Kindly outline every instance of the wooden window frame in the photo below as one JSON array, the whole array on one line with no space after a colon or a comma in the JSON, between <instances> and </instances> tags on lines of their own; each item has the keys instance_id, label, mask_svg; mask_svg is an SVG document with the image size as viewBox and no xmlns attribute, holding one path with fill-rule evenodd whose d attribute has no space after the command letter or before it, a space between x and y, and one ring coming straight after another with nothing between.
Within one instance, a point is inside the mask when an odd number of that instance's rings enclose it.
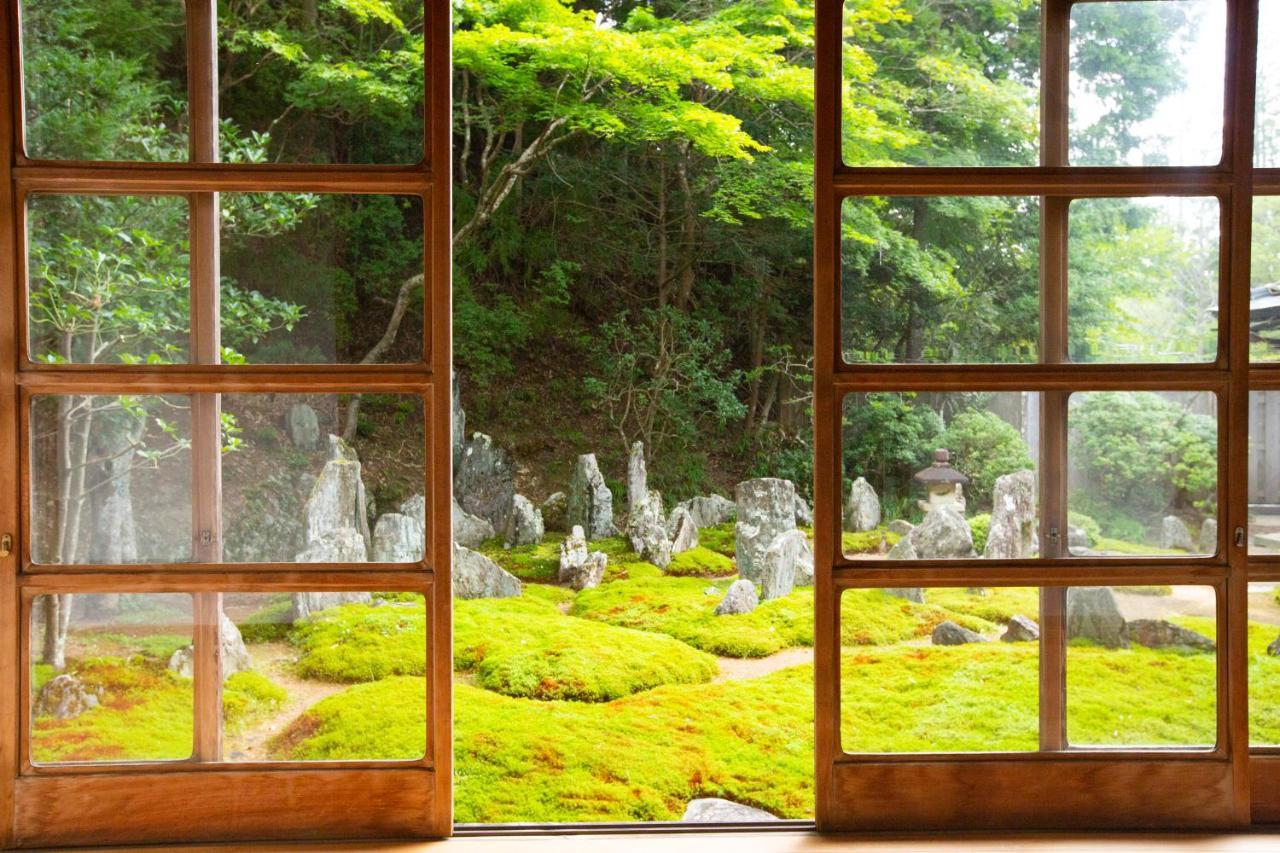
<instances>
[{"instance_id":1,"label":"wooden window frame","mask_svg":"<svg viewBox=\"0 0 1280 853\"><path fill-rule=\"evenodd\" d=\"M0 305L0 405L0 532L12 535L15 546L0 558L0 606L7 615L0 643L0 742L0 844L6 847L278 839L443 837L452 832L451 445L451 111L450 6L443 0L424 0L425 72L423 158L410 165L246 165L217 163L217 0L185 0L190 138L188 163L44 161L25 155L19 0L0 3L0 41L8 50L0 66L0 162L5 190L0 198ZM221 365L219 361L217 193L234 191L410 195L422 199L424 223L424 334L421 360L409 365ZM418 761L226 762L221 756L221 683L216 618L222 592L342 591L409 589L424 593L428 618L425 755ZM301 393L401 392L423 399L427 510L426 552L420 564L231 564L221 560L219 395L250 392ZM62 592L191 592L195 606L194 757L189 761L35 766L30 762L26 623L33 596ZM193 562L167 565L49 565L33 563L26 530L30 484L26 470L29 403L35 394L182 393L192 399ZM33 364L26 349L25 200L32 193L180 195L190 200L191 363L178 365Z\"/></svg>"},{"instance_id":2,"label":"wooden window frame","mask_svg":"<svg viewBox=\"0 0 1280 853\"><path fill-rule=\"evenodd\" d=\"M954 168L852 168L841 160L841 1L816 0L815 216L815 566L816 813L819 830L1126 827L1232 827L1280 817L1280 750L1249 756L1247 708L1247 581L1280 579L1280 561L1250 560L1238 531L1247 530L1247 410L1249 389L1280 388L1280 366L1249 363L1247 330L1252 196L1280 192L1280 170L1254 170L1252 158L1258 0L1224 0L1227 9L1223 158L1208 167L1081 167L1068 165L1069 21L1073 0L1045 0L1042 10L1041 85L1041 165L1032 167ZM870 391L1024 390L1042 392L1041 466L1058 474L1040 477L1042 558L1016 561L848 561L840 551L841 415L845 394ZM847 364L841 354L839 209L847 196L1005 195L1041 198L1041 359L1035 364L979 365ZM853 755L840 750L839 594L845 589L887 586L974 586L1041 586L1040 698L1041 750L1028 753ZM1210 390L1218 399L1219 541L1214 556L1132 559L1068 557L1049 529L1066 530L1066 400L1071 391ZM1209 364L1071 364L1066 351L1066 211L1075 197L1208 196L1221 203L1219 347ZM1212 748L1106 749L1070 747L1065 734L1065 587L1127 583L1199 584L1213 586L1218 600L1218 739Z\"/></svg>"}]
</instances>

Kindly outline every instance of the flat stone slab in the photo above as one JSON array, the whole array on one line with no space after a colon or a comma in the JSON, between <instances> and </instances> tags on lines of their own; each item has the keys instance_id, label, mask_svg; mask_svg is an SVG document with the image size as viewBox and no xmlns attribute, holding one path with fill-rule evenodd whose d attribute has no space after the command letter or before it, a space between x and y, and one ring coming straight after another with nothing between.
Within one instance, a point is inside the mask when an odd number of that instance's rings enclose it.
<instances>
[{"instance_id":1,"label":"flat stone slab","mask_svg":"<svg viewBox=\"0 0 1280 853\"><path fill-rule=\"evenodd\" d=\"M762 810L719 798L702 798L690 801L682 818L683 822L712 823L750 823L780 820L776 816Z\"/></svg>"}]
</instances>

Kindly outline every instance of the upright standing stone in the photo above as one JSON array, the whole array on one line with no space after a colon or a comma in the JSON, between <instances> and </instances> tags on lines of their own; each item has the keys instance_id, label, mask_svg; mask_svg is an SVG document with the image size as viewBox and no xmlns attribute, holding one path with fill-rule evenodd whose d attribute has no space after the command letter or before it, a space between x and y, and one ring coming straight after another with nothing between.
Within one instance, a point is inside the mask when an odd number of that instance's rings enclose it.
<instances>
[{"instance_id":1,"label":"upright standing stone","mask_svg":"<svg viewBox=\"0 0 1280 853\"><path fill-rule=\"evenodd\" d=\"M459 375L456 370L452 373L451 388L451 425L452 459L454 475L456 477L461 465L466 443L466 416L460 400L460 382Z\"/></svg>"},{"instance_id":2,"label":"upright standing stone","mask_svg":"<svg viewBox=\"0 0 1280 853\"><path fill-rule=\"evenodd\" d=\"M648 495L646 466L644 454L644 446L642 442L637 441L632 444L628 461L628 499L629 513L635 513L638 507L644 503Z\"/></svg>"},{"instance_id":3,"label":"upright standing stone","mask_svg":"<svg viewBox=\"0 0 1280 853\"><path fill-rule=\"evenodd\" d=\"M516 494L513 499L510 521L505 539L507 545L515 547L541 543L544 533L544 524L541 512L524 495Z\"/></svg>"},{"instance_id":4,"label":"upright standing stone","mask_svg":"<svg viewBox=\"0 0 1280 853\"><path fill-rule=\"evenodd\" d=\"M1110 648L1128 648L1129 642L1126 622L1120 611L1112 590L1108 587L1070 587L1067 594L1066 629L1068 639L1084 638Z\"/></svg>"},{"instance_id":5,"label":"upright standing stone","mask_svg":"<svg viewBox=\"0 0 1280 853\"><path fill-rule=\"evenodd\" d=\"M313 451L318 447L320 439L320 428L317 414L312 407L304 403L296 403L289 407L285 416L285 428L290 441L298 450Z\"/></svg>"},{"instance_id":6,"label":"upright standing stone","mask_svg":"<svg viewBox=\"0 0 1280 853\"><path fill-rule=\"evenodd\" d=\"M740 576L763 586L764 557L774 540L781 534L796 529L794 513L794 486L790 481L776 478L759 478L739 483L736 490L736 500L738 519L735 529L735 557ZM770 597L765 591L764 598Z\"/></svg>"},{"instance_id":7,"label":"upright standing stone","mask_svg":"<svg viewBox=\"0 0 1280 853\"><path fill-rule=\"evenodd\" d=\"M714 494L706 496L698 496L678 504L677 508L683 507L688 511L695 523L700 529L720 525L733 520L736 516L736 506L733 502L718 494Z\"/></svg>"},{"instance_id":8,"label":"upright standing stone","mask_svg":"<svg viewBox=\"0 0 1280 853\"><path fill-rule=\"evenodd\" d=\"M991 559L1021 559L1032 555L1036 515L1036 489L1034 473L1028 469L997 477L993 491L993 504L987 541L982 556Z\"/></svg>"},{"instance_id":9,"label":"upright standing stone","mask_svg":"<svg viewBox=\"0 0 1280 853\"><path fill-rule=\"evenodd\" d=\"M519 597L522 593L522 586L520 580L504 570L483 554L455 544L453 555L453 596L459 599Z\"/></svg>"},{"instance_id":10,"label":"upright standing stone","mask_svg":"<svg viewBox=\"0 0 1280 853\"><path fill-rule=\"evenodd\" d=\"M633 509L628 518L627 533L632 549L645 559L664 569L670 564L672 553L672 545L664 522L662 500L659 491L647 492L645 499Z\"/></svg>"},{"instance_id":11,"label":"upright standing stone","mask_svg":"<svg viewBox=\"0 0 1280 853\"><path fill-rule=\"evenodd\" d=\"M494 443L491 437L482 433L475 433L465 447L460 465L455 476L455 495L459 504L465 511L488 521L496 531L508 530L515 494L514 472L508 453Z\"/></svg>"},{"instance_id":12,"label":"upright standing stone","mask_svg":"<svg viewBox=\"0 0 1280 853\"><path fill-rule=\"evenodd\" d=\"M1199 553L1212 554L1216 553L1218 545L1218 523L1216 517L1207 517L1202 523L1199 535Z\"/></svg>"},{"instance_id":13,"label":"upright standing stone","mask_svg":"<svg viewBox=\"0 0 1280 853\"><path fill-rule=\"evenodd\" d=\"M861 532L875 529L881 523L881 510L879 498L873 487L861 476L854 480L849 493L844 515L844 529L853 532Z\"/></svg>"},{"instance_id":14,"label":"upright standing stone","mask_svg":"<svg viewBox=\"0 0 1280 853\"><path fill-rule=\"evenodd\" d=\"M613 497L600 471L595 453L579 455L571 483L566 510L566 521L571 526L581 526L589 539L605 538L614 534L616 530L613 519Z\"/></svg>"},{"instance_id":15,"label":"upright standing stone","mask_svg":"<svg viewBox=\"0 0 1280 853\"><path fill-rule=\"evenodd\" d=\"M671 551L673 555L685 552L697 546L699 542L698 528L690 512L682 506L677 506L673 511L667 523L667 534L671 540Z\"/></svg>"},{"instance_id":16,"label":"upright standing stone","mask_svg":"<svg viewBox=\"0 0 1280 853\"><path fill-rule=\"evenodd\" d=\"M585 532L581 526L575 526L570 535L560 546L560 557L558 573L558 581L575 590L580 590L598 586L603 579L607 564L607 556L602 552L589 552Z\"/></svg>"},{"instance_id":17,"label":"upright standing stone","mask_svg":"<svg viewBox=\"0 0 1280 853\"><path fill-rule=\"evenodd\" d=\"M422 559L424 550L424 528L415 518L399 513L386 513L378 518L373 531L373 562L400 563L418 562Z\"/></svg>"},{"instance_id":18,"label":"upright standing stone","mask_svg":"<svg viewBox=\"0 0 1280 853\"><path fill-rule=\"evenodd\" d=\"M1162 518L1160 545L1162 549L1177 549L1192 552L1196 551L1196 547L1189 529L1181 519L1173 515L1169 515Z\"/></svg>"},{"instance_id":19,"label":"upright standing stone","mask_svg":"<svg viewBox=\"0 0 1280 853\"><path fill-rule=\"evenodd\" d=\"M812 527L813 521L812 509L800 494L797 493L795 497L795 522L797 526Z\"/></svg>"},{"instance_id":20,"label":"upright standing stone","mask_svg":"<svg viewBox=\"0 0 1280 853\"><path fill-rule=\"evenodd\" d=\"M314 485L306 506L307 529L306 536L308 546L328 537L343 535L343 531L354 531L363 541L367 559L367 549L371 536L368 525L366 492L361 473L361 465L352 449L336 436L329 435L330 456Z\"/></svg>"},{"instance_id":21,"label":"upright standing stone","mask_svg":"<svg viewBox=\"0 0 1280 853\"><path fill-rule=\"evenodd\" d=\"M803 531L795 529L778 534L765 552L760 573L760 594L763 601L788 595L797 584L797 575L799 568L807 558L809 568L807 573L811 583L812 576L812 553L806 536Z\"/></svg>"},{"instance_id":22,"label":"upright standing stone","mask_svg":"<svg viewBox=\"0 0 1280 853\"><path fill-rule=\"evenodd\" d=\"M486 520L466 512L458 503L455 498L452 502L452 526L455 543L468 548L475 548L496 536L496 532L491 524Z\"/></svg>"}]
</instances>

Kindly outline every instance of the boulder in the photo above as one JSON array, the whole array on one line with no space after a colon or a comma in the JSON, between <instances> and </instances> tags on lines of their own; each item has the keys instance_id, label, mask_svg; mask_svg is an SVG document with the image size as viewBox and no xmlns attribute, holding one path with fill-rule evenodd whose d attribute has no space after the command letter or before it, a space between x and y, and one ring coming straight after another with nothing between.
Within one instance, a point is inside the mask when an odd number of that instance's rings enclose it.
<instances>
[{"instance_id":1,"label":"boulder","mask_svg":"<svg viewBox=\"0 0 1280 853\"><path fill-rule=\"evenodd\" d=\"M561 544L558 577L559 582L577 590L595 587L601 583L607 566L607 556L602 552L589 552L585 532L581 526L575 526L569 537Z\"/></svg>"},{"instance_id":2,"label":"boulder","mask_svg":"<svg viewBox=\"0 0 1280 853\"><path fill-rule=\"evenodd\" d=\"M813 523L813 516L812 509L802 496L798 494L795 497L795 522L797 526L812 527Z\"/></svg>"},{"instance_id":3,"label":"boulder","mask_svg":"<svg viewBox=\"0 0 1280 853\"><path fill-rule=\"evenodd\" d=\"M1181 647L1203 651L1213 651L1217 648L1215 642L1207 636L1162 619L1138 619L1127 622L1126 627L1130 641L1149 648Z\"/></svg>"},{"instance_id":4,"label":"boulder","mask_svg":"<svg viewBox=\"0 0 1280 853\"><path fill-rule=\"evenodd\" d=\"M627 491L629 513L634 513L646 500L648 495L646 467L643 442L637 441L632 444L628 461L628 470Z\"/></svg>"},{"instance_id":5,"label":"boulder","mask_svg":"<svg viewBox=\"0 0 1280 853\"><path fill-rule=\"evenodd\" d=\"M286 412L284 422L286 434L294 447L304 451L314 451L319 446L321 433L317 414L312 407L304 403L297 403L290 406Z\"/></svg>"},{"instance_id":6,"label":"boulder","mask_svg":"<svg viewBox=\"0 0 1280 853\"><path fill-rule=\"evenodd\" d=\"M1190 552L1196 551L1196 546L1193 540L1192 535L1186 524L1179 518L1173 515L1169 515L1162 518L1160 540L1160 547L1164 549L1178 549Z\"/></svg>"},{"instance_id":7,"label":"boulder","mask_svg":"<svg viewBox=\"0 0 1280 853\"><path fill-rule=\"evenodd\" d=\"M1280 656L1280 635L1274 640L1267 646L1266 652L1270 656Z\"/></svg>"},{"instance_id":8,"label":"boulder","mask_svg":"<svg viewBox=\"0 0 1280 853\"><path fill-rule=\"evenodd\" d=\"M844 512L844 530L854 532L861 532L875 529L881 523L881 508L879 498L874 488L862 477L857 477L851 486Z\"/></svg>"},{"instance_id":9,"label":"boulder","mask_svg":"<svg viewBox=\"0 0 1280 853\"><path fill-rule=\"evenodd\" d=\"M715 615L738 615L748 613L755 609L759 602L759 598L754 584L750 580L740 579L731 584L724 597L715 609Z\"/></svg>"},{"instance_id":10,"label":"boulder","mask_svg":"<svg viewBox=\"0 0 1280 853\"><path fill-rule=\"evenodd\" d=\"M415 518L399 513L387 513L379 517L373 532L373 543L372 562L413 563L423 559L425 540L423 527Z\"/></svg>"},{"instance_id":11,"label":"boulder","mask_svg":"<svg viewBox=\"0 0 1280 853\"><path fill-rule=\"evenodd\" d=\"M913 529L907 539L920 559L937 559L970 557L974 554L971 530L963 515L953 507L942 506L930 510L921 523Z\"/></svg>"},{"instance_id":12,"label":"boulder","mask_svg":"<svg viewBox=\"0 0 1280 853\"><path fill-rule=\"evenodd\" d=\"M335 532L310 541L303 550L295 556L294 562L305 563L360 563L367 562L366 539L353 528L343 528Z\"/></svg>"},{"instance_id":13,"label":"boulder","mask_svg":"<svg viewBox=\"0 0 1280 853\"><path fill-rule=\"evenodd\" d=\"M993 491L993 504L987 541L983 553L985 559L1020 559L1032 556L1036 515L1036 486L1034 473L1028 469L997 477Z\"/></svg>"},{"instance_id":14,"label":"boulder","mask_svg":"<svg viewBox=\"0 0 1280 853\"><path fill-rule=\"evenodd\" d=\"M504 570L485 555L455 543L453 551L453 596L458 599L495 598L519 597L522 593L522 586L520 580Z\"/></svg>"},{"instance_id":15,"label":"boulder","mask_svg":"<svg viewBox=\"0 0 1280 853\"><path fill-rule=\"evenodd\" d=\"M468 548L474 548L495 537L496 532L491 524L486 520L468 513L459 505L455 499L452 503L452 523L454 542Z\"/></svg>"},{"instance_id":16,"label":"boulder","mask_svg":"<svg viewBox=\"0 0 1280 853\"><path fill-rule=\"evenodd\" d=\"M514 547L537 544L541 542L545 531L541 512L524 495L516 494L513 499L509 525L505 537L506 545Z\"/></svg>"},{"instance_id":17,"label":"boulder","mask_svg":"<svg viewBox=\"0 0 1280 853\"><path fill-rule=\"evenodd\" d=\"M1035 621L1022 615L1014 615L1008 621L1006 630L1000 639L1005 642L1026 642L1038 640L1040 635L1039 626Z\"/></svg>"},{"instance_id":18,"label":"boulder","mask_svg":"<svg viewBox=\"0 0 1280 853\"><path fill-rule=\"evenodd\" d=\"M613 497L599 468L594 452L578 456L571 482L566 507L566 524L573 526L581 526L590 540L612 536L616 531L613 518Z\"/></svg>"},{"instance_id":19,"label":"boulder","mask_svg":"<svg viewBox=\"0 0 1280 853\"><path fill-rule=\"evenodd\" d=\"M896 534L900 537L907 537L916 526L905 520L901 519L897 519L890 522L887 526L887 532Z\"/></svg>"},{"instance_id":20,"label":"boulder","mask_svg":"<svg viewBox=\"0 0 1280 853\"><path fill-rule=\"evenodd\" d=\"M72 719L87 711L99 706L102 698L98 690L89 687L73 674L60 674L45 683L37 695L32 706L32 715L36 717L52 716L57 719Z\"/></svg>"},{"instance_id":21,"label":"boulder","mask_svg":"<svg viewBox=\"0 0 1280 853\"><path fill-rule=\"evenodd\" d=\"M963 627L950 620L939 623L932 632L931 638L933 645L955 646L973 643L987 642L986 638L979 634Z\"/></svg>"},{"instance_id":22,"label":"boulder","mask_svg":"<svg viewBox=\"0 0 1280 853\"><path fill-rule=\"evenodd\" d=\"M329 435L330 455L312 489L306 505L306 540L309 548L311 543L333 537L344 538L350 542L355 535L361 540L359 561L366 561L368 545L371 538L368 523L366 492L361 473L361 465L352 449L336 436ZM341 559L355 560L354 556Z\"/></svg>"},{"instance_id":23,"label":"boulder","mask_svg":"<svg viewBox=\"0 0 1280 853\"><path fill-rule=\"evenodd\" d=\"M371 602L372 597L370 592L309 592L307 593L294 593L292 597L292 608L288 622L296 622L324 609L353 603L362 604Z\"/></svg>"},{"instance_id":24,"label":"boulder","mask_svg":"<svg viewBox=\"0 0 1280 853\"><path fill-rule=\"evenodd\" d=\"M775 821L780 819L765 811L719 798L701 798L690 801L681 820L685 822L708 823L749 823Z\"/></svg>"},{"instance_id":25,"label":"boulder","mask_svg":"<svg viewBox=\"0 0 1280 853\"><path fill-rule=\"evenodd\" d=\"M1088 533L1084 528L1068 524L1067 529L1067 542L1069 551L1073 553L1078 553L1089 550L1092 546Z\"/></svg>"},{"instance_id":26,"label":"boulder","mask_svg":"<svg viewBox=\"0 0 1280 853\"><path fill-rule=\"evenodd\" d=\"M740 576L753 581L763 587L765 554L779 535L795 529L794 507L795 491L791 481L777 478L757 478L739 483L736 490L737 522L735 528L735 557ZM764 598L771 597L766 590Z\"/></svg>"},{"instance_id":27,"label":"boulder","mask_svg":"<svg viewBox=\"0 0 1280 853\"><path fill-rule=\"evenodd\" d=\"M1216 517L1209 517L1203 521L1200 530L1198 544L1200 553L1209 554L1213 554L1217 552L1218 546L1218 523Z\"/></svg>"},{"instance_id":28,"label":"boulder","mask_svg":"<svg viewBox=\"0 0 1280 853\"><path fill-rule=\"evenodd\" d=\"M686 509L692 517L695 523L699 528L712 527L732 521L736 518L736 507L735 503L718 494L714 494L707 496L698 496L676 505Z\"/></svg>"},{"instance_id":29,"label":"boulder","mask_svg":"<svg viewBox=\"0 0 1280 853\"><path fill-rule=\"evenodd\" d=\"M913 587L915 588L882 588L885 594L919 604L925 603L924 591L923 588Z\"/></svg>"},{"instance_id":30,"label":"boulder","mask_svg":"<svg viewBox=\"0 0 1280 853\"><path fill-rule=\"evenodd\" d=\"M455 479L461 465L466 443L466 416L460 400L460 377L456 370L452 373L451 384L451 433L453 470Z\"/></svg>"},{"instance_id":31,"label":"boulder","mask_svg":"<svg viewBox=\"0 0 1280 853\"><path fill-rule=\"evenodd\" d=\"M238 628L225 612L220 612L220 620L219 635L221 650L222 672L223 678L235 673L251 669L253 665L252 658L246 646L241 633Z\"/></svg>"},{"instance_id":32,"label":"boulder","mask_svg":"<svg viewBox=\"0 0 1280 853\"><path fill-rule=\"evenodd\" d=\"M893 560L918 560L919 556L915 549L909 536L901 539L887 552L886 559Z\"/></svg>"},{"instance_id":33,"label":"boulder","mask_svg":"<svg viewBox=\"0 0 1280 853\"><path fill-rule=\"evenodd\" d=\"M650 491L628 516L627 535L632 549L644 559L663 569L670 565L672 554L672 544L668 536L664 519L661 494L656 491Z\"/></svg>"},{"instance_id":34,"label":"boulder","mask_svg":"<svg viewBox=\"0 0 1280 853\"><path fill-rule=\"evenodd\" d=\"M1129 644L1126 622L1120 611L1113 592L1109 587L1070 587L1067 594L1066 629L1068 639L1083 638L1109 648L1127 648Z\"/></svg>"},{"instance_id":35,"label":"boulder","mask_svg":"<svg viewBox=\"0 0 1280 853\"><path fill-rule=\"evenodd\" d=\"M811 585L813 573L813 554L806 535L802 530L794 529L777 535L765 553L759 575L761 599L768 600L785 596L798 584L798 576L805 577ZM807 569L802 567L807 563Z\"/></svg>"},{"instance_id":36,"label":"boulder","mask_svg":"<svg viewBox=\"0 0 1280 853\"><path fill-rule=\"evenodd\" d=\"M563 492L557 491L550 495L542 504L540 509L544 524L544 531L568 532L567 521L567 495Z\"/></svg>"},{"instance_id":37,"label":"boulder","mask_svg":"<svg viewBox=\"0 0 1280 853\"><path fill-rule=\"evenodd\" d=\"M507 531L515 493L514 471L507 451L496 445L490 436L476 432L465 445L460 464L454 476L454 489L456 500L465 511L488 521L496 531Z\"/></svg>"},{"instance_id":38,"label":"boulder","mask_svg":"<svg viewBox=\"0 0 1280 853\"><path fill-rule=\"evenodd\" d=\"M669 517L667 524L667 534L671 541L671 554L675 555L689 550L697 546L699 542L698 528L690 512L685 508L677 506Z\"/></svg>"}]
</instances>

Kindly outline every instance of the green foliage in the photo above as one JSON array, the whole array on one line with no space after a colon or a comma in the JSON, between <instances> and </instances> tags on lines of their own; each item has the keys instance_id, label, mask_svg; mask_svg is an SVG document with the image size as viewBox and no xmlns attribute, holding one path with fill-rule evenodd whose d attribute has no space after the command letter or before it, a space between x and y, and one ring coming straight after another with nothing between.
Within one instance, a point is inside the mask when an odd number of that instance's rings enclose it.
<instances>
[{"instance_id":1,"label":"green foliage","mask_svg":"<svg viewBox=\"0 0 1280 853\"><path fill-rule=\"evenodd\" d=\"M732 521L722 524L699 529L699 546L714 551L731 559L735 558L736 540L736 523Z\"/></svg>"},{"instance_id":2,"label":"green foliage","mask_svg":"<svg viewBox=\"0 0 1280 853\"><path fill-rule=\"evenodd\" d=\"M841 537L843 553L847 555L876 553L880 551L882 547L886 549L891 548L899 542L902 537L898 534L890 532L882 525L874 530L855 532L847 531L843 532Z\"/></svg>"},{"instance_id":3,"label":"green foliage","mask_svg":"<svg viewBox=\"0 0 1280 853\"><path fill-rule=\"evenodd\" d=\"M911 493L911 477L929 462L943 428L942 418L928 406L917 403L914 394L872 393L847 397L843 422L843 446L844 476L850 480L862 476L875 486L884 502L903 498Z\"/></svg>"},{"instance_id":4,"label":"green foliage","mask_svg":"<svg viewBox=\"0 0 1280 853\"><path fill-rule=\"evenodd\" d=\"M1081 512L1073 511L1068 511L1068 523L1072 526L1080 528L1085 532L1090 547L1097 547L1098 542L1101 537L1101 528L1097 521L1090 516Z\"/></svg>"},{"instance_id":5,"label":"green foliage","mask_svg":"<svg viewBox=\"0 0 1280 853\"><path fill-rule=\"evenodd\" d=\"M268 604L250 614L237 624L243 639L247 643L279 642L285 640L292 627L293 604L291 595L285 594L274 597Z\"/></svg>"},{"instance_id":6,"label":"green foliage","mask_svg":"<svg viewBox=\"0 0 1280 853\"><path fill-rule=\"evenodd\" d=\"M222 693L223 717L226 730L233 733L242 729L246 724L280 708L288 699L288 691L260 673L253 671L242 671L225 678Z\"/></svg>"},{"instance_id":7,"label":"green foliage","mask_svg":"<svg viewBox=\"0 0 1280 853\"><path fill-rule=\"evenodd\" d=\"M975 551L980 554L984 551L988 537L991 520L991 513L984 513L967 518L973 541L973 546Z\"/></svg>"},{"instance_id":8,"label":"green foliage","mask_svg":"<svg viewBox=\"0 0 1280 853\"><path fill-rule=\"evenodd\" d=\"M406 760L422 757L425 751L426 713L426 687L423 677L395 676L378 681L355 685L310 707L269 744L275 758L289 760L358 760L367 759Z\"/></svg>"},{"instance_id":9,"label":"green foliage","mask_svg":"<svg viewBox=\"0 0 1280 853\"><path fill-rule=\"evenodd\" d=\"M704 546L700 545L674 556L664 572L668 575L712 578L735 574L736 569L733 559Z\"/></svg>"},{"instance_id":10,"label":"green foliage","mask_svg":"<svg viewBox=\"0 0 1280 853\"><path fill-rule=\"evenodd\" d=\"M557 580L559 568L559 550L563 536L549 536L537 544L506 548L498 538L482 544L478 550L487 556L509 573L526 582L553 583Z\"/></svg>"},{"instance_id":11,"label":"green foliage","mask_svg":"<svg viewBox=\"0 0 1280 853\"><path fill-rule=\"evenodd\" d=\"M967 500L975 507L990 509L995 480L999 477L1022 470L1034 470L1034 463L1018 430L993 412L970 409L956 414L938 439L939 445L951 451L951 465L970 478L966 491Z\"/></svg>"},{"instance_id":12,"label":"green foliage","mask_svg":"<svg viewBox=\"0 0 1280 853\"><path fill-rule=\"evenodd\" d=\"M355 682L372 681L395 675L421 675L425 668L425 613L422 605L407 606L396 604L348 604L321 610L295 625L289 638L300 650L295 672L305 678L334 682Z\"/></svg>"}]
</instances>

